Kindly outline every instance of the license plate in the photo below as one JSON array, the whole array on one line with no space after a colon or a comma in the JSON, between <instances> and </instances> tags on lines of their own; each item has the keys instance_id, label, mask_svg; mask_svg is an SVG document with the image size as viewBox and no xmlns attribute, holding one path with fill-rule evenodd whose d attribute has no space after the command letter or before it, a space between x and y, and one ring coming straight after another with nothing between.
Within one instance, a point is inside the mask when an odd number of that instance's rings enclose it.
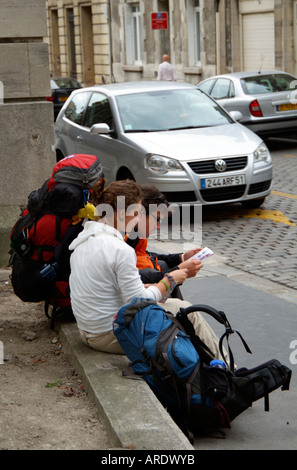
<instances>
[{"instance_id":1,"label":"license plate","mask_svg":"<svg viewBox=\"0 0 297 470\"><path fill-rule=\"evenodd\" d=\"M280 112L284 111L297 110L297 104L287 103L289 104L278 105L277 104L276 109L279 113Z\"/></svg>"},{"instance_id":2,"label":"license plate","mask_svg":"<svg viewBox=\"0 0 297 470\"><path fill-rule=\"evenodd\" d=\"M59 101L61 102L65 102L68 98L67 96L63 97L59 97Z\"/></svg>"},{"instance_id":3,"label":"license plate","mask_svg":"<svg viewBox=\"0 0 297 470\"><path fill-rule=\"evenodd\" d=\"M234 175L232 176L223 176L219 177L205 178L201 179L201 189L207 189L221 187L235 186L245 184L245 175Z\"/></svg>"}]
</instances>

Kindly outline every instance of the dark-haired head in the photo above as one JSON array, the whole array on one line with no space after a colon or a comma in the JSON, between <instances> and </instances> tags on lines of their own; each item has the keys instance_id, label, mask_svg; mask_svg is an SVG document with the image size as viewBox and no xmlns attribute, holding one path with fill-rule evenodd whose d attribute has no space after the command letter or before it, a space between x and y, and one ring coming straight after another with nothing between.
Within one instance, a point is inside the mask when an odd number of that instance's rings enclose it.
<instances>
[{"instance_id":1,"label":"dark-haired head","mask_svg":"<svg viewBox=\"0 0 297 470\"><path fill-rule=\"evenodd\" d=\"M147 238L150 234L154 232L159 228L162 221L168 214L167 207L168 209L169 204L165 196L153 185L141 185L142 193L142 207L144 211L144 216L140 218L137 228L138 234L140 238Z\"/></svg>"},{"instance_id":2,"label":"dark-haired head","mask_svg":"<svg viewBox=\"0 0 297 470\"><path fill-rule=\"evenodd\" d=\"M142 204L144 208L147 215L149 214L149 209L150 205L157 205L164 204L167 208L169 204L165 196L153 185L143 185L141 186L142 194Z\"/></svg>"}]
</instances>

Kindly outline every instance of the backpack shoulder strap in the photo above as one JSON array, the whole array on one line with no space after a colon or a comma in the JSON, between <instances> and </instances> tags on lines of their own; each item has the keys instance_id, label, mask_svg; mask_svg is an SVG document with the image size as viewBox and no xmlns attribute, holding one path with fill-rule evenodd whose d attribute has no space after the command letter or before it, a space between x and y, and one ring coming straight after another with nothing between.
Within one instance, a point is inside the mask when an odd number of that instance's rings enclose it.
<instances>
[{"instance_id":1,"label":"backpack shoulder strap","mask_svg":"<svg viewBox=\"0 0 297 470\"><path fill-rule=\"evenodd\" d=\"M47 185L48 180L46 180L43 185L39 189L32 191L28 197L28 200L27 209L32 213L38 212L43 205L49 192L49 189Z\"/></svg>"},{"instance_id":2,"label":"backpack shoulder strap","mask_svg":"<svg viewBox=\"0 0 297 470\"><path fill-rule=\"evenodd\" d=\"M47 196L48 192L47 182L45 182L42 187L38 190L34 191L29 195L28 199L27 212L25 215L21 215L13 228L11 234L11 239L12 241L18 238L23 234L24 230L29 229L37 220L40 215Z\"/></svg>"},{"instance_id":3,"label":"backpack shoulder strap","mask_svg":"<svg viewBox=\"0 0 297 470\"><path fill-rule=\"evenodd\" d=\"M78 223L80 224L72 225L70 226L63 237L62 237L57 245L54 250L54 257L57 262L61 259L64 252L68 248L70 244L78 235L83 228L82 223Z\"/></svg>"},{"instance_id":4,"label":"backpack shoulder strap","mask_svg":"<svg viewBox=\"0 0 297 470\"><path fill-rule=\"evenodd\" d=\"M228 348L228 352L230 363L230 369L233 373L234 369L234 359L232 351L229 344L229 336L235 332L240 338L247 352L251 354L251 350L242 336L237 330L233 330L224 312L216 309L210 306L201 304L197 304L186 308L181 308L176 317L181 323L185 323L189 314L196 311L209 314L221 324L225 327L225 331L221 337L219 341L219 349L222 356L224 358L223 347L223 342L226 337Z\"/></svg>"}]
</instances>

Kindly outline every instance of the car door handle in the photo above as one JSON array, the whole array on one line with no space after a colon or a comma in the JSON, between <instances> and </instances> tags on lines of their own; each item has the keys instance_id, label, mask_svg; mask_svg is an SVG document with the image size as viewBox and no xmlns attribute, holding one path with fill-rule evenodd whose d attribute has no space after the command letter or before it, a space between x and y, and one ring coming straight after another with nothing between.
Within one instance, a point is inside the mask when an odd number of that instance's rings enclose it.
<instances>
[{"instance_id":1,"label":"car door handle","mask_svg":"<svg viewBox=\"0 0 297 470\"><path fill-rule=\"evenodd\" d=\"M77 141L79 142L83 142L84 139L82 138L84 137L78 136L77 137Z\"/></svg>"}]
</instances>

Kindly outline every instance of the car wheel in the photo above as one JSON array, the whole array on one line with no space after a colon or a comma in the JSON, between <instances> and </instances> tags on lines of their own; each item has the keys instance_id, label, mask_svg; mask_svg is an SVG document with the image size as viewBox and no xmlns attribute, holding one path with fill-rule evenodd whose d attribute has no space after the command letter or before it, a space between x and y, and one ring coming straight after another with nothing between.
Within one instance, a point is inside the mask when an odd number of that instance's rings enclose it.
<instances>
[{"instance_id":1,"label":"car wheel","mask_svg":"<svg viewBox=\"0 0 297 470\"><path fill-rule=\"evenodd\" d=\"M250 209L254 208L258 208L264 203L265 199L265 197L261 198L255 199L254 200L246 201L241 202L244 208Z\"/></svg>"},{"instance_id":2,"label":"car wheel","mask_svg":"<svg viewBox=\"0 0 297 470\"><path fill-rule=\"evenodd\" d=\"M56 161L58 162L64 158L64 156L60 150L56 150Z\"/></svg>"},{"instance_id":3,"label":"car wheel","mask_svg":"<svg viewBox=\"0 0 297 470\"><path fill-rule=\"evenodd\" d=\"M122 180L126 180L126 179L130 180L135 181L135 179L132 174L128 169L125 168L120 170L117 176L117 181Z\"/></svg>"}]
</instances>

